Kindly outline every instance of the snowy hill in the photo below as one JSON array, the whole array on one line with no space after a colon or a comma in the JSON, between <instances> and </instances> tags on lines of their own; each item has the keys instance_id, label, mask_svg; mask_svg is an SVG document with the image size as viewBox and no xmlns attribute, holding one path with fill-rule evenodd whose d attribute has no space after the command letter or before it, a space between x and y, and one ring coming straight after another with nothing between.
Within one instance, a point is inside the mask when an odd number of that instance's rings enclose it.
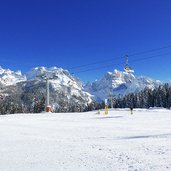
<instances>
[{"instance_id":1,"label":"snowy hill","mask_svg":"<svg viewBox=\"0 0 171 171\"><path fill-rule=\"evenodd\" d=\"M0 69L0 84L4 86L14 85L19 82L26 81L26 76L22 75L20 71L15 72L8 69L3 69L1 66Z\"/></svg>"},{"instance_id":2,"label":"snowy hill","mask_svg":"<svg viewBox=\"0 0 171 171\"><path fill-rule=\"evenodd\" d=\"M132 74L124 72L118 71L119 70L114 70L114 72L110 72L106 73L102 79L96 81L91 84L89 82L86 86L85 84L84 90L88 92L93 95L96 100L105 100L103 99L109 97L110 94L114 96L124 95L134 92L132 93L140 91L147 87L151 89L153 89L161 84L161 82L144 76L136 76Z\"/></svg>"}]
</instances>

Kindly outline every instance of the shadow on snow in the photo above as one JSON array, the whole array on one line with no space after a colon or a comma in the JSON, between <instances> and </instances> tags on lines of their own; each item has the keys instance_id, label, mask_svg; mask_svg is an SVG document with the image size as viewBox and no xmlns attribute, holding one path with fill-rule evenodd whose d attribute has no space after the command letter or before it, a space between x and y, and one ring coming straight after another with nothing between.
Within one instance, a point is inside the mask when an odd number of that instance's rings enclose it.
<instances>
[{"instance_id":1,"label":"shadow on snow","mask_svg":"<svg viewBox=\"0 0 171 171\"><path fill-rule=\"evenodd\" d=\"M171 136L171 133L167 133L169 134L162 134L152 135L148 135L136 136L124 137L120 139L135 139L148 138L165 138L169 136Z\"/></svg>"},{"instance_id":2,"label":"shadow on snow","mask_svg":"<svg viewBox=\"0 0 171 171\"><path fill-rule=\"evenodd\" d=\"M108 116L106 117L99 117L94 119L113 119L122 118L124 116Z\"/></svg>"}]
</instances>

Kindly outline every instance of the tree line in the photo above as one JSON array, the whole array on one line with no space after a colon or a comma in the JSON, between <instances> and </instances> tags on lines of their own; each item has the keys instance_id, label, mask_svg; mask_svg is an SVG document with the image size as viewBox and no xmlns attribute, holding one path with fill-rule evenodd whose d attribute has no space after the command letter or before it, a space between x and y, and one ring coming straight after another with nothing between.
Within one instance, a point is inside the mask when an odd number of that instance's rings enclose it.
<instances>
[{"instance_id":1,"label":"tree line","mask_svg":"<svg viewBox=\"0 0 171 171\"><path fill-rule=\"evenodd\" d=\"M152 90L153 89L146 88L143 90L137 93L131 93L122 97L121 97L114 99L113 100L113 104L114 108L131 108L129 107L138 108L144 108L157 107L161 107L170 109L171 107L171 86L168 84L163 84L165 85L160 85L159 87Z\"/></svg>"}]
</instances>

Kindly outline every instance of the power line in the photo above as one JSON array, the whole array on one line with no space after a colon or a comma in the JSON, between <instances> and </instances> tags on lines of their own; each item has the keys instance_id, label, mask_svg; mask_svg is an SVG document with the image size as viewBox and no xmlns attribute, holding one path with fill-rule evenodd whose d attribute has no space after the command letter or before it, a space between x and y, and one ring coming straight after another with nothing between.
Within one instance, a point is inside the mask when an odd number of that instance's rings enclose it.
<instances>
[{"instance_id":1,"label":"power line","mask_svg":"<svg viewBox=\"0 0 171 171\"><path fill-rule=\"evenodd\" d=\"M100 61L85 64L72 67L68 68L68 70L72 70L80 68L84 68L85 67L94 65L99 64L105 62L114 61L112 60L122 59L126 57L118 57L116 58L111 58L104 60L98 60ZM171 48L171 45L167 45L169 46L165 46L158 48L152 49L140 52L134 53L129 55L129 57L140 55L149 53L162 50L165 49Z\"/></svg>"},{"instance_id":2,"label":"power line","mask_svg":"<svg viewBox=\"0 0 171 171\"><path fill-rule=\"evenodd\" d=\"M100 70L101 69L110 67L115 65L116 66L120 65L125 64L125 62L121 62L123 63L119 63L110 65L105 65L98 67L90 69L80 71L73 73L75 74L82 73L95 70ZM167 53L158 55L154 55L154 56L147 57L136 59L131 61L131 63L142 61L154 58L166 55L170 55L171 53L171 52Z\"/></svg>"}]
</instances>

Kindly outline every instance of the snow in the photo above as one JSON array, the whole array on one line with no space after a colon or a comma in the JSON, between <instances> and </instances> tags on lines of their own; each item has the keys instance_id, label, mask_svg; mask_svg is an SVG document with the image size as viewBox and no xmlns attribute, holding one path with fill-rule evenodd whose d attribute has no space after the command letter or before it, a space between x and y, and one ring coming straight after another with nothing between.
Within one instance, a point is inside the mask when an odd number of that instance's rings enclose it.
<instances>
[{"instance_id":1,"label":"snow","mask_svg":"<svg viewBox=\"0 0 171 171\"><path fill-rule=\"evenodd\" d=\"M109 111L109 115L105 115L103 110L99 116L96 111L84 113L65 113L51 114L47 113L37 114L28 114L0 115L0 170L7 171L11 171L15 170L20 171L29 171L27 170L39 171L56 170L61 171L65 170L74 171L96 171L128 171L152 171L150 170L159 171L171 170L171 111L169 110L155 108L149 110L135 109L133 115L131 115L129 109L120 109Z\"/></svg>"}]
</instances>

